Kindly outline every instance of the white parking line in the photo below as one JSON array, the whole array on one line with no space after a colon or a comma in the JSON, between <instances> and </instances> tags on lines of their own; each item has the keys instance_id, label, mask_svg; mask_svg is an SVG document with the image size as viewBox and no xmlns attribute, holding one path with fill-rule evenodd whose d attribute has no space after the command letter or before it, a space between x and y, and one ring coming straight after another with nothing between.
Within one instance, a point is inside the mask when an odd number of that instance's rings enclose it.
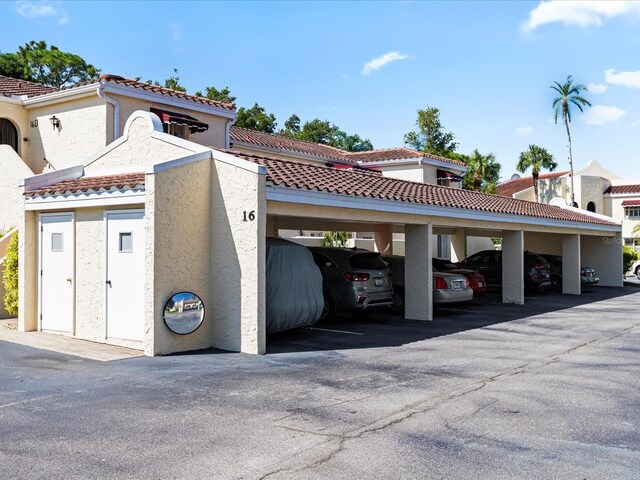
<instances>
[{"instance_id":1,"label":"white parking line","mask_svg":"<svg viewBox=\"0 0 640 480\"><path fill-rule=\"evenodd\" d=\"M304 327L309 330L314 330L330 332L337 333L341 333L353 335L365 335L362 333L353 332L347 331L337 330L320 328L312 327Z\"/></svg>"}]
</instances>

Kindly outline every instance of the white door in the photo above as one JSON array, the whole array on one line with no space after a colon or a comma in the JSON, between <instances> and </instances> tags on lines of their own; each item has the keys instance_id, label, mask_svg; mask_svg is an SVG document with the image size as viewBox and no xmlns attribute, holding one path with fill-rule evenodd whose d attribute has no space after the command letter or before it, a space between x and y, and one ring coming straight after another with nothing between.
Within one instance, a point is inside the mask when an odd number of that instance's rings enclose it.
<instances>
[{"instance_id":1,"label":"white door","mask_svg":"<svg viewBox=\"0 0 640 480\"><path fill-rule=\"evenodd\" d=\"M106 217L107 242L106 281L106 338L140 341L144 340L144 233L143 212L137 210L126 212L107 212Z\"/></svg>"},{"instance_id":2,"label":"white door","mask_svg":"<svg viewBox=\"0 0 640 480\"><path fill-rule=\"evenodd\" d=\"M73 333L74 315L75 247L73 213L63 214L43 214L40 218L40 307L41 329L46 330Z\"/></svg>"}]
</instances>

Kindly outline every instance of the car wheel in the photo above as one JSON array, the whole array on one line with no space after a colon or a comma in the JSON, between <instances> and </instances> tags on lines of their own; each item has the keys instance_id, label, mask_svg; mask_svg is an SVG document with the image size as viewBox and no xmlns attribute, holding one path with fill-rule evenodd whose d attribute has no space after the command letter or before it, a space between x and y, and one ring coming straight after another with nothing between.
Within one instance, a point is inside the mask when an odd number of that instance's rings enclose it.
<instances>
[{"instance_id":1,"label":"car wheel","mask_svg":"<svg viewBox=\"0 0 640 480\"><path fill-rule=\"evenodd\" d=\"M640 266L638 266L635 271L635 274L638 279L640 279Z\"/></svg>"},{"instance_id":2,"label":"car wheel","mask_svg":"<svg viewBox=\"0 0 640 480\"><path fill-rule=\"evenodd\" d=\"M332 295L325 291L324 294L324 304L322 312L319 320L321 321L333 318L337 311L337 306L335 301Z\"/></svg>"},{"instance_id":3,"label":"car wheel","mask_svg":"<svg viewBox=\"0 0 640 480\"><path fill-rule=\"evenodd\" d=\"M400 313L404 312L405 306L404 300L405 298L404 290L400 288L394 288L392 299L393 303L391 307L393 311L399 312Z\"/></svg>"},{"instance_id":4,"label":"car wheel","mask_svg":"<svg viewBox=\"0 0 640 480\"><path fill-rule=\"evenodd\" d=\"M562 290L562 280L561 276L557 275L553 275L551 276L551 280L552 286L550 287L554 290Z\"/></svg>"}]
</instances>

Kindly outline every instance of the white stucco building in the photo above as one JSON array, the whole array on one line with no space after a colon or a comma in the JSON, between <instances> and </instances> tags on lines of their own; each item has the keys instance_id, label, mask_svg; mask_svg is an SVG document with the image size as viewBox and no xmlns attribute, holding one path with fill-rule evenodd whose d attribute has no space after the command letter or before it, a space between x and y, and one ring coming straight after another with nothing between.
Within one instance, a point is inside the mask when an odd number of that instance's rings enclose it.
<instances>
[{"instance_id":1,"label":"white stucco building","mask_svg":"<svg viewBox=\"0 0 640 480\"><path fill-rule=\"evenodd\" d=\"M231 126L236 114L233 106L106 74L98 80L59 90L0 77L0 118L9 122L6 144L0 148L1 188L0 222L17 226L19 238L20 278L19 328L24 331L37 330L140 349L150 356L211 347L257 354L266 352L265 305L265 237L286 230L374 232L376 249L392 254L394 232L404 235L406 261L406 318L432 320L432 235L449 235L453 257L466 257L469 237L503 237L503 302L524 304L523 250L544 246L546 252L562 254L565 294L580 294L580 259L597 268L603 286L622 286L621 222L590 212L469 191L450 186L465 169L458 162L429 156L404 148L352 154L312 144L305 151L274 145L279 139L248 140ZM176 292L194 292L202 301L207 314L201 327L191 335L176 335L163 322L163 306Z\"/></svg>"}]
</instances>

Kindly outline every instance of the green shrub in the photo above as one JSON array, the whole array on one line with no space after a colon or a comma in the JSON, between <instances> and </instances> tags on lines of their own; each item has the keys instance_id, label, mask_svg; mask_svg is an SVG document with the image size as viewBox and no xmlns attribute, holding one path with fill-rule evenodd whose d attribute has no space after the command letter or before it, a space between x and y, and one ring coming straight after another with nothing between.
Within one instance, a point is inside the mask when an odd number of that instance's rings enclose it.
<instances>
[{"instance_id":1,"label":"green shrub","mask_svg":"<svg viewBox=\"0 0 640 480\"><path fill-rule=\"evenodd\" d=\"M638 259L638 255L632 247L623 246L623 274L626 274L631 268L633 263Z\"/></svg>"},{"instance_id":2,"label":"green shrub","mask_svg":"<svg viewBox=\"0 0 640 480\"><path fill-rule=\"evenodd\" d=\"M18 311L18 234L16 233L10 241L6 251L5 268L3 278L5 289L4 303L6 311L11 315L17 315Z\"/></svg>"},{"instance_id":3,"label":"green shrub","mask_svg":"<svg viewBox=\"0 0 640 480\"><path fill-rule=\"evenodd\" d=\"M350 236L349 233L345 232L331 231L333 232L326 232L323 237L322 244L323 247L344 247Z\"/></svg>"}]
</instances>

